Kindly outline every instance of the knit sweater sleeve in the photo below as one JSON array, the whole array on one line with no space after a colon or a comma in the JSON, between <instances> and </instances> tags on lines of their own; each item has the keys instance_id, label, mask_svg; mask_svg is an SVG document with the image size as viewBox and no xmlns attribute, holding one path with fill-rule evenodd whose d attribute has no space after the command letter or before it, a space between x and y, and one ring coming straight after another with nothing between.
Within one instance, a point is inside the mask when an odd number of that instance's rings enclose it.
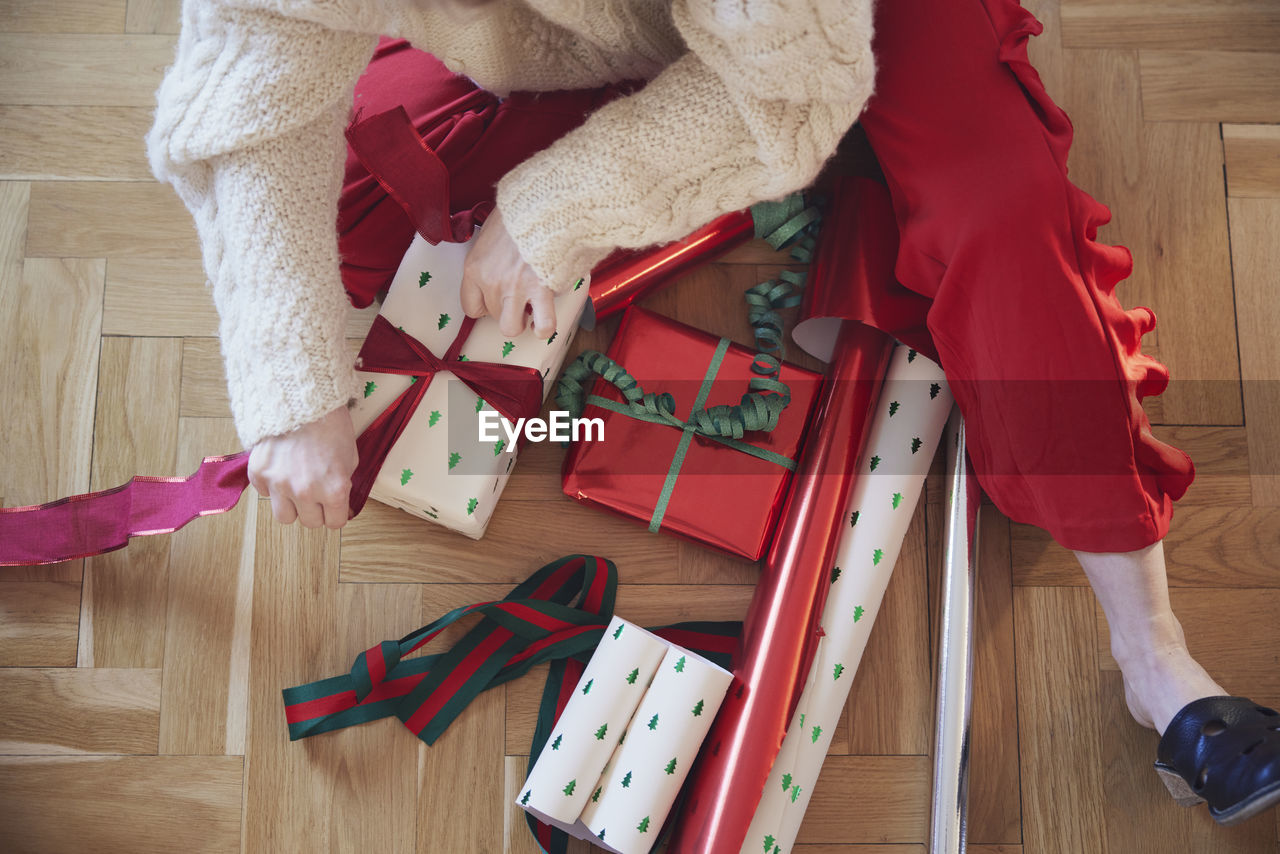
<instances>
[{"instance_id":1,"label":"knit sweater sleeve","mask_svg":"<svg viewBox=\"0 0 1280 854\"><path fill-rule=\"evenodd\" d=\"M355 82L376 45L376 36L344 31L255 9L214 2L187 2L175 62L158 91L156 119L147 141L153 173L174 185L195 218L207 276L220 317L220 335L231 406L240 439L247 448L268 436L283 434L346 404L356 391L356 380L344 339L347 303L340 279L335 219L345 155L343 132Z\"/></svg>"},{"instance_id":2,"label":"knit sweater sleeve","mask_svg":"<svg viewBox=\"0 0 1280 854\"><path fill-rule=\"evenodd\" d=\"M812 182L870 96L873 83L871 0L781 0L743 3L739 0L676 0L673 19L690 50L637 93L606 105L575 131L514 169L498 185L498 203L507 227L526 261L550 288L561 291L617 247L635 248L677 239L716 216L801 189Z\"/></svg>"}]
</instances>

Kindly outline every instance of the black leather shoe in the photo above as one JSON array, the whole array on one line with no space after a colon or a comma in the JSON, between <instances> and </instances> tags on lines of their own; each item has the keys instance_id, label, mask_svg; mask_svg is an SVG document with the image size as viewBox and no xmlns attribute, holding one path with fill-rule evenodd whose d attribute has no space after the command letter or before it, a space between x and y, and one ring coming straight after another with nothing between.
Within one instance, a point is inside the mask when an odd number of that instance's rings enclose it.
<instances>
[{"instance_id":1,"label":"black leather shoe","mask_svg":"<svg viewBox=\"0 0 1280 854\"><path fill-rule=\"evenodd\" d=\"M1280 712L1256 704L1245 697L1204 697L1189 703L1175 715L1159 743L1155 768L1177 802L1185 807L1207 801L1211 816L1222 826L1239 823L1280 803Z\"/></svg>"}]
</instances>

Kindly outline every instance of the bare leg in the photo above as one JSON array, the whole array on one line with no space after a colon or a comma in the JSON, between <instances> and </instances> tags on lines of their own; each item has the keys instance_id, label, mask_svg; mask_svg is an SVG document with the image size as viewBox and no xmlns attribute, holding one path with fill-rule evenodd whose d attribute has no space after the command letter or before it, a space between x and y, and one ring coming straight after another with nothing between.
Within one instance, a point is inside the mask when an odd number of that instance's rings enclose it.
<instances>
[{"instance_id":1,"label":"bare leg","mask_svg":"<svg viewBox=\"0 0 1280 854\"><path fill-rule=\"evenodd\" d=\"M1124 676L1127 703L1131 713L1139 723L1163 733L1173 716L1186 704L1197 698L1227 694L1189 654L1181 626L1170 607L1162 541L1141 550L1123 553L1075 553L1109 622L1112 652Z\"/></svg>"}]
</instances>

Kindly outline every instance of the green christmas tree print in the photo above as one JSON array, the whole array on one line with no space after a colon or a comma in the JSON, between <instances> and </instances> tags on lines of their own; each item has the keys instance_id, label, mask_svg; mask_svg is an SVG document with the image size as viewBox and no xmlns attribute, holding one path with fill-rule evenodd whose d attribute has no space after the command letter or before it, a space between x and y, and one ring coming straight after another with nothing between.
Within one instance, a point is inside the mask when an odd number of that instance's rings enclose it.
<instances>
[{"instance_id":1,"label":"green christmas tree print","mask_svg":"<svg viewBox=\"0 0 1280 854\"><path fill-rule=\"evenodd\" d=\"M553 332L551 336L547 339L546 344L549 345L555 341L558 336L558 332Z\"/></svg>"},{"instance_id":2,"label":"green christmas tree print","mask_svg":"<svg viewBox=\"0 0 1280 854\"><path fill-rule=\"evenodd\" d=\"M677 758L673 757L667 764L664 769L666 774L670 775L674 774L677 764Z\"/></svg>"},{"instance_id":3,"label":"green christmas tree print","mask_svg":"<svg viewBox=\"0 0 1280 854\"><path fill-rule=\"evenodd\" d=\"M611 637L616 640L619 638L626 624L620 623Z\"/></svg>"},{"instance_id":4,"label":"green christmas tree print","mask_svg":"<svg viewBox=\"0 0 1280 854\"><path fill-rule=\"evenodd\" d=\"M911 446L911 452L913 455L918 452L922 445L922 441L919 437L915 437L912 441Z\"/></svg>"},{"instance_id":5,"label":"green christmas tree print","mask_svg":"<svg viewBox=\"0 0 1280 854\"><path fill-rule=\"evenodd\" d=\"M935 382L930 385L930 399L936 399L941 389L940 384Z\"/></svg>"},{"instance_id":6,"label":"green christmas tree print","mask_svg":"<svg viewBox=\"0 0 1280 854\"><path fill-rule=\"evenodd\" d=\"M475 410L477 413L481 411L485 405L485 401L482 399L477 399Z\"/></svg>"},{"instance_id":7,"label":"green christmas tree print","mask_svg":"<svg viewBox=\"0 0 1280 854\"><path fill-rule=\"evenodd\" d=\"M402 470L400 477L400 482L402 486L407 484L413 475L413 473L410 469L406 468Z\"/></svg>"},{"instance_id":8,"label":"green christmas tree print","mask_svg":"<svg viewBox=\"0 0 1280 854\"><path fill-rule=\"evenodd\" d=\"M467 504L467 515L473 515L478 506L478 499L474 498L469 498Z\"/></svg>"},{"instance_id":9,"label":"green christmas tree print","mask_svg":"<svg viewBox=\"0 0 1280 854\"><path fill-rule=\"evenodd\" d=\"M900 405L898 401L895 400L890 402L888 413L889 413L889 417L893 417L898 410Z\"/></svg>"},{"instance_id":10,"label":"green christmas tree print","mask_svg":"<svg viewBox=\"0 0 1280 854\"><path fill-rule=\"evenodd\" d=\"M457 361L461 362L465 362L470 361L468 357L465 355L459 355Z\"/></svg>"},{"instance_id":11,"label":"green christmas tree print","mask_svg":"<svg viewBox=\"0 0 1280 854\"><path fill-rule=\"evenodd\" d=\"M595 731L594 735L597 740L603 740L607 731L607 723L600 725L600 727Z\"/></svg>"},{"instance_id":12,"label":"green christmas tree print","mask_svg":"<svg viewBox=\"0 0 1280 854\"><path fill-rule=\"evenodd\" d=\"M574 291L579 290L584 283L584 279L579 278L575 284Z\"/></svg>"},{"instance_id":13,"label":"green christmas tree print","mask_svg":"<svg viewBox=\"0 0 1280 854\"><path fill-rule=\"evenodd\" d=\"M850 526L852 527L856 526L860 515L860 511L852 511L850 518Z\"/></svg>"},{"instance_id":14,"label":"green christmas tree print","mask_svg":"<svg viewBox=\"0 0 1280 854\"><path fill-rule=\"evenodd\" d=\"M812 743L816 743L823 731L820 725L816 725L812 727L811 739Z\"/></svg>"},{"instance_id":15,"label":"green christmas tree print","mask_svg":"<svg viewBox=\"0 0 1280 854\"><path fill-rule=\"evenodd\" d=\"M799 726L803 728L805 720L805 713L800 713Z\"/></svg>"},{"instance_id":16,"label":"green christmas tree print","mask_svg":"<svg viewBox=\"0 0 1280 854\"><path fill-rule=\"evenodd\" d=\"M853 619L855 623L859 622L862 617L864 613L864 608L860 605L855 606L853 613Z\"/></svg>"},{"instance_id":17,"label":"green christmas tree print","mask_svg":"<svg viewBox=\"0 0 1280 854\"><path fill-rule=\"evenodd\" d=\"M915 359L918 354L914 349L910 349L908 353L907 359L908 363L912 363Z\"/></svg>"},{"instance_id":18,"label":"green christmas tree print","mask_svg":"<svg viewBox=\"0 0 1280 854\"><path fill-rule=\"evenodd\" d=\"M838 580L841 574L841 569L838 565L832 568L830 583L833 584Z\"/></svg>"},{"instance_id":19,"label":"green christmas tree print","mask_svg":"<svg viewBox=\"0 0 1280 854\"><path fill-rule=\"evenodd\" d=\"M842 674L844 670L844 665L840 663L836 663L834 666L834 672L833 679L838 680Z\"/></svg>"},{"instance_id":20,"label":"green christmas tree print","mask_svg":"<svg viewBox=\"0 0 1280 854\"><path fill-rule=\"evenodd\" d=\"M645 816L642 820L637 827L637 830L642 833L647 832L650 824L650 816Z\"/></svg>"},{"instance_id":21,"label":"green christmas tree print","mask_svg":"<svg viewBox=\"0 0 1280 854\"><path fill-rule=\"evenodd\" d=\"M576 787L576 777L566 785L562 791L567 796L572 796Z\"/></svg>"},{"instance_id":22,"label":"green christmas tree print","mask_svg":"<svg viewBox=\"0 0 1280 854\"><path fill-rule=\"evenodd\" d=\"M704 708L704 700L699 699L695 706L693 707L692 711L692 715L695 717L701 716Z\"/></svg>"},{"instance_id":23,"label":"green christmas tree print","mask_svg":"<svg viewBox=\"0 0 1280 854\"><path fill-rule=\"evenodd\" d=\"M428 427L434 427L439 422L442 416L440 410L434 410L429 414Z\"/></svg>"},{"instance_id":24,"label":"green christmas tree print","mask_svg":"<svg viewBox=\"0 0 1280 854\"><path fill-rule=\"evenodd\" d=\"M493 452L495 457L500 456L502 452L506 445L505 440L499 439L494 446Z\"/></svg>"},{"instance_id":25,"label":"green christmas tree print","mask_svg":"<svg viewBox=\"0 0 1280 854\"><path fill-rule=\"evenodd\" d=\"M502 357L505 358L512 352L515 347L514 343L509 340L505 341L502 347Z\"/></svg>"},{"instance_id":26,"label":"green christmas tree print","mask_svg":"<svg viewBox=\"0 0 1280 854\"><path fill-rule=\"evenodd\" d=\"M561 744L563 735L559 734L554 740L552 744L552 750L558 750Z\"/></svg>"},{"instance_id":27,"label":"green christmas tree print","mask_svg":"<svg viewBox=\"0 0 1280 854\"><path fill-rule=\"evenodd\" d=\"M630 672L626 678L626 682L629 684L635 684L636 680L638 677L638 668L635 668Z\"/></svg>"},{"instance_id":28,"label":"green christmas tree print","mask_svg":"<svg viewBox=\"0 0 1280 854\"><path fill-rule=\"evenodd\" d=\"M598 835L598 838L603 841L605 838L606 830L607 829L603 828L602 829Z\"/></svg>"},{"instance_id":29,"label":"green christmas tree print","mask_svg":"<svg viewBox=\"0 0 1280 854\"><path fill-rule=\"evenodd\" d=\"M802 788L796 785L790 788L790 799L792 803L795 803Z\"/></svg>"},{"instance_id":30,"label":"green christmas tree print","mask_svg":"<svg viewBox=\"0 0 1280 854\"><path fill-rule=\"evenodd\" d=\"M521 799L520 803L523 805L527 805L531 794L531 790L527 790Z\"/></svg>"},{"instance_id":31,"label":"green christmas tree print","mask_svg":"<svg viewBox=\"0 0 1280 854\"><path fill-rule=\"evenodd\" d=\"M373 394L376 391L377 387L376 383L372 381L366 381L364 388L364 397L367 398Z\"/></svg>"},{"instance_id":32,"label":"green christmas tree print","mask_svg":"<svg viewBox=\"0 0 1280 854\"><path fill-rule=\"evenodd\" d=\"M782 787L784 791L788 790L792 784L792 776L789 772L782 775Z\"/></svg>"},{"instance_id":33,"label":"green christmas tree print","mask_svg":"<svg viewBox=\"0 0 1280 854\"><path fill-rule=\"evenodd\" d=\"M899 492L895 492L893 495L891 500L893 509L898 509L903 499L903 494Z\"/></svg>"},{"instance_id":34,"label":"green christmas tree print","mask_svg":"<svg viewBox=\"0 0 1280 854\"><path fill-rule=\"evenodd\" d=\"M652 731L656 729L658 725L659 721L659 714L654 714L648 723L648 729Z\"/></svg>"},{"instance_id":35,"label":"green christmas tree print","mask_svg":"<svg viewBox=\"0 0 1280 854\"><path fill-rule=\"evenodd\" d=\"M441 313L438 318L438 330L443 330L449 323L451 319L450 315L446 313Z\"/></svg>"},{"instance_id":36,"label":"green christmas tree print","mask_svg":"<svg viewBox=\"0 0 1280 854\"><path fill-rule=\"evenodd\" d=\"M684 672L686 661L686 656L681 656L675 664L673 669L677 672Z\"/></svg>"},{"instance_id":37,"label":"green christmas tree print","mask_svg":"<svg viewBox=\"0 0 1280 854\"><path fill-rule=\"evenodd\" d=\"M593 685L594 679L590 679L585 685L582 690L582 694L584 695L588 694L591 689Z\"/></svg>"},{"instance_id":38,"label":"green christmas tree print","mask_svg":"<svg viewBox=\"0 0 1280 854\"><path fill-rule=\"evenodd\" d=\"M416 383L422 378L419 376L414 375L416 376L411 376L410 379L411 385Z\"/></svg>"},{"instance_id":39,"label":"green christmas tree print","mask_svg":"<svg viewBox=\"0 0 1280 854\"><path fill-rule=\"evenodd\" d=\"M450 470L457 466L461 458L460 454L456 452L450 452L448 462L448 467Z\"/></svg>"},{"instance_id":40,"label":"green christmas tree print","mask_svg":"<svg viewBox=\"0 0 1280 854\"><path fill-rule=\"evenodd\" d=\"M764 845L763 849L766 854L770 854L772 849L775 844L775 838L771 835L766 835L764 838Z\"/></svg>"},{"instance_id":41,"label":"green christmas tree print","mask_svg":"<svg viewBox=\"0 0 1280 854\"><path fill-rule=\"evenodd\" d=\"M632 778L632 772L628 771L620 783L623 788L629 788Z\"/></svg>"},{"instance_id":42,"label":"green christmas tree print","mask_svg":"<svg viewBox=\"0 0 1280 854\"><path fill-rule=\"evenodd\" d=\"M592 802L598 802L600 796L602 792L602 787L598 787L594 792L591 798Z\"/></svg>"},{"instance_id":43,"label":"green christmas tree print","mask_svg":"<svg viewBox=\"0 0 1280 854\"><path fill-rule=\"evenodd\" d=\"M878 548L873 550L873 565L878 565L883 557L883 550Z\"/></svg>"},{"instance_id":44,"label":"green christmas tree print","mask_svg":"<svg viewBox=\"0 0 1280 854\"><path fill-rule=\"evenodd\" d=\"M420 275L418 284L420 288L426 286L430 281L432 277L430 273L424 270Z\"/></svg>"},{"instance_id":45,"label":"green christmas tree print","mask_svg":"<svg viewBox=\"0 0 1280 854\"><path fill-rule=\"evenodd\" d=\"M875 471L880 462L879 456L873 456L870 461L869 466L869 471Z\"/></svg>"}]
</instances>

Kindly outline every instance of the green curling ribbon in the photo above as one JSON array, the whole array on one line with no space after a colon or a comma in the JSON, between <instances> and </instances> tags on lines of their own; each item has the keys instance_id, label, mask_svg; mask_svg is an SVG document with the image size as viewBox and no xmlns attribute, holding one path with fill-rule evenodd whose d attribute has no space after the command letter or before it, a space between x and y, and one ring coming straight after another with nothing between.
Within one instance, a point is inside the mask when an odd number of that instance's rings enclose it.
<instances>
[{"instance_id":1,"label":"green curling ribbon","mask_svg":"<svg viewBox=\"0 0 1280 854\"><path fill-rule=\"evenodd\" d=\"M800 305L807 274L794 271L782 271L776 280L762 282L746 292L749 319L754 330L758 355L753 365L753 371L765 377L776 376L785 355L782 320L776 310ZM821 216L817 206L807 205L802 194L797 193L775 202L769 201L758 203L751 208L756 237L765 239L774 249L788 248L792 259L799 263L808 263L812 257Z\"/></svg>"}]
</instances>

